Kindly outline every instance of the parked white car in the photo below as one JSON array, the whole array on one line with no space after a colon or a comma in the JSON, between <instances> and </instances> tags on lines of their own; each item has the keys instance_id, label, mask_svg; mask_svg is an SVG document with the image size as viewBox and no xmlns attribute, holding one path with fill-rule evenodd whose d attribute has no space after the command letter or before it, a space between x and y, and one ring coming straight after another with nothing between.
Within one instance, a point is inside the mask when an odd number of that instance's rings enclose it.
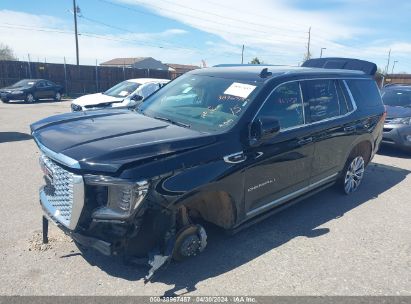
<instances>
[{"instance_id":1,"label":"parked white car","mask_svg":"<svg viewBox=\"0 0 411 304\"><path fill-rule=\"evenodd\" d=\"M116 85L104 92L85 95L73 100L71 106L71 111L80 111L93 110L105 108L116 108L120 107L131 108L139 104L142 100L156 91L169 82L171 80L165 79L143 78L137 79L130 79L122 82Z\"/></svg>"}]
</instances>

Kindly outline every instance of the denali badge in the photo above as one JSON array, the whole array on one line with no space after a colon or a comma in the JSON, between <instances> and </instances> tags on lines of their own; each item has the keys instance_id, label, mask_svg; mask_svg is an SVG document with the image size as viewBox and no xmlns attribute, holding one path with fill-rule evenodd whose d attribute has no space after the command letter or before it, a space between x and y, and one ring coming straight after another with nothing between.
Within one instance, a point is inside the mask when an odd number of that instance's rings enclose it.
<instances>
[{"instance_id":1,"label":"denali badge","mask_svg":"<svg viewBox=\"0 0 411 304\"><path fill-rule=\"evenodd\" d=\"M268 180L264 182L257 185L253 186L249 188L248 187L248 192L250 192L254 190L258 189L269 184L273 183L276 180L274 179L275 180L269 179L271 180Z\"/></svg>"}]
</instances>

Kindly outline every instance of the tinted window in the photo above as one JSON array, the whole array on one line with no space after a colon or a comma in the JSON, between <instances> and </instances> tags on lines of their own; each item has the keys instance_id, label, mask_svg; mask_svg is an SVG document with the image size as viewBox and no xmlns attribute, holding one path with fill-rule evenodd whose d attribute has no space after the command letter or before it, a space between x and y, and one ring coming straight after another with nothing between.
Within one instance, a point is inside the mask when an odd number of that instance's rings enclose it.
<instances>
[{"instance_id":1,"label":"tinted window","mask_svg":"<svg viewBox=\"0 0 411 304\"><path fill-rule=\"evenodd\" d=\"M310 113L311 122L315 122L334 117L341 115L340 112L339 102L336 90L335 80L312 80L308 81L304 81L303 91L304 93L304 102L308 104L309 113Z\"/></svg>"},{"instance_id":2,"label":"tinted window","mask_svg":"<svg viewBox=\"0 0 411 304\"><path fill-rule=\"evenodd\" d=\"M354 100L359 107L370 107L381 106L382 102L379 90L378 89L374 80L363 79L356 80L350 79L345 81L346 82L353 96Z\"/></svg>"},{"instance_id":3,"label":"tinted window","mask_svg":"<svg viewBox=\"0 0 411 304\"><path fill-rule=\"evenodd\" d=\"M348 94L344 85L341 81L337 81L336 84L337 93L339 102L340 110L340 115L343 115L353 110L353 107Z\"/></svg>"},{"instance_id":4,"label":"tinted window","mask_svg":"<svg viewBox=\"0 0 411 304\"><path fill-rule=\"evenodd\" d=\"M28 79L24 79L26 80L22 80L12 85L11 87L24 87L33 86L36 82L36 81Z\"/></svg>"},{"instance_id":5,"label":"tinted window","mask_svg":"<svg viewBox=\"0 0 411 304\"><path fill-rule=\"evenodd\" d=\"M47 86L55 86L53 85L55 84L50 81L45 82L47 83Z\"/></svg>"},{"instance_id":6,"label":"tinted window","mask_svg":"<svg viewBox=\"0 0 411 304\"><path fill-rule=\"evenodd\" d=\"M304 120L302 104L300 90L298 82L293 82L284 84L275 89L271 95L269 96L260 112L259 112L258 116L267 116L275 118L280 122L281 129L287 128L303 124Z\"/></svg>"},{"instance_id":7,"label":"tinted window","mask_svg":"<svg viewBox=\"0 0 411 304\"><path fill-rule=\"evenodd\" d=\"M411 106L411 90L397 89L391 89L383 92L382 96L384 104L392 106Z\"/></svg>"},{"instance_id":8,"label":"tinted window","mask_svg":"<svg viewBox=\"0 0 411 304\"><path fill-rule=\"evenodd\" d=\"M43 81L39 81L41 82L37 82L36 86L37 88L41 88L45 87L45 82Z\"/></svg>"}]
</instances>

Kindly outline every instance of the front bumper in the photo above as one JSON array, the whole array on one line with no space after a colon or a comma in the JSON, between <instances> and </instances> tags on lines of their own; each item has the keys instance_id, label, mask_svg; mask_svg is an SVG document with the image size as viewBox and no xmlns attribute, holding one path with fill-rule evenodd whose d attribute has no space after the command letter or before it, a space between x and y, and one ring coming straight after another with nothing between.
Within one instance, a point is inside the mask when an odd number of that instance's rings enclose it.
<instances>
[{"instance_id":1,"label":"front bumper","mask_svg":"<svg viewBox=\"0 0 411 304\"><path fill-rule=\"evenodd\" d=\"M0 92L0 98L3 100L21 100L25 99L25 94L23 93L18 94L14 94L6 92Z\"/></svg>"},{"instance_id":2,"label":"front bumper","mask_svg":"<svg viewBox=\"0 0 411 304\"><path fill-rule=\"evenodd\" d=\"M68 228L68 226L63 224L62 220L59 216L59 210L55 207L48 201L44 191L44 186L40 190L40 204L44 212L44 216L58 227L66 234L70 236L76 242L81 245L95 249L101 253L105 255L109 256L113 254L112 244L108 242L76 232L72 229Z\"/></svg>"},{"instance_id":3,"label":"front bumper","mask_svg":"<svg viewBox=\"0 0 411 304\"><path fill-rule=\"evenodd\" d=\"M396 146L407 149L407 150L411 150L411 126L409 125L386 124L384 126L382 143L386 144L390 144Z\"/></svg>"}]
</instances>

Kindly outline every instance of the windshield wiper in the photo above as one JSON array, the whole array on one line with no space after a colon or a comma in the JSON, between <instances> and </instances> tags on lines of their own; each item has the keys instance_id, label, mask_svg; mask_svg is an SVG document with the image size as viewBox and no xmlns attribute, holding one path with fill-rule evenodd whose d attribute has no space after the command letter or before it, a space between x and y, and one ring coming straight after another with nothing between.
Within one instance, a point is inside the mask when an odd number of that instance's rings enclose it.
<instances>
[{"instance_id":1,"label":"windshield wiper","mask_svg":"<svg viewBox=\"0 0 411 304\"><path fill-rule=\"evenodd\" d=\"M164 121L168 122L172 124L188 128L192 127L191 126L191 125L176 121L173 120L168 118L156 116L154 117L153 118Z\"/></svg>"}]
</instances>

